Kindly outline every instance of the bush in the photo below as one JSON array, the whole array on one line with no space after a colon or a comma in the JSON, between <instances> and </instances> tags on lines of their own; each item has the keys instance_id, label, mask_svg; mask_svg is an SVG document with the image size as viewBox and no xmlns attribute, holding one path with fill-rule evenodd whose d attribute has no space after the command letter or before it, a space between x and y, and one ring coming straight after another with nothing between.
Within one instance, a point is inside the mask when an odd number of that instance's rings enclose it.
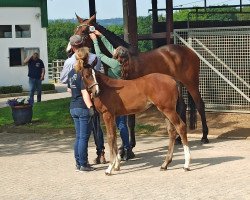
<instances>
[{"instance_id":1,"label":"bush","mask_svg":"<svg viewBox=\"0 0 250 200\"><path fill-rule=\"evenodd\" d=\"M0 89L0 94L4 94L17 93L22 93L23 91L23 89L21 85L17 85L13 86L1 86Z\"/></svg>"},{"instance_id":2,"label":"bush","mask_svg":"<svg viewBox=\"0 0 250 200\"><path fill-rule=\"evenodd\" d=\"M55 85L53 84L42 84L42 91L55 90Z\"/></svg>"}]
</instances>

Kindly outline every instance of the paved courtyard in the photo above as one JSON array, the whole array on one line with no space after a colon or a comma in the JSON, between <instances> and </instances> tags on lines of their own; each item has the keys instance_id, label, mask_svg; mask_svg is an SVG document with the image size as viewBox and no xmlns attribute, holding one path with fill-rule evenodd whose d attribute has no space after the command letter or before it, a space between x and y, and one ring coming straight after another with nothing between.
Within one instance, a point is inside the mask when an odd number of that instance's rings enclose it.
<instances>
[{"instance_id":1,"label":"paved courtyard","mask_svg":"<svg viewBox=\"0 0 250 200\"><path fill-rule=\"evenodd\" d=\"M97 170L93 172L86 172L82 173L74 171L73 147L74 137L71 135L26 133L0 133L0 200L32 199L37 200L51 199L55 200L88 199L120 199L124 200L129 199L153 199L157 200L164 199L230 199L245 200L250 199L250 175L249 171L250 163L250 139L239 140L211 139L211 143L206 145L201 146L198 139L194 138L190 138L190 144L192 157L191 172L184 172L182 169L184 161L183 150L181 146L176 146L173 161L168 171L160 171L159 169L166 152L166 148L168 141L167 137L137 136L138 143L135 149L136 158L122 164L121 171L111 176L105 176L104 171L108 165L96 165ZM89 159L91 164L95 154L95 146L91 138L89 150ZM108 149L106 155L108 159Z\"/></svg>"}]
</instances>

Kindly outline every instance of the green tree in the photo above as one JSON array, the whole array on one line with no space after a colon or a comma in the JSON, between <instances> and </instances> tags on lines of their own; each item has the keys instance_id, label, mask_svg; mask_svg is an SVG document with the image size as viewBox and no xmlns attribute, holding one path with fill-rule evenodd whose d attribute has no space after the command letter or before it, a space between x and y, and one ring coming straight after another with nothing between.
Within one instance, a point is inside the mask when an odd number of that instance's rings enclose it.
<instances>
[{"instance_id":1,"label":"green tree","mask_svg":"<svg viewBox=\"0 0 250 200\"><path fill-rule=\"evenodd\" d=\"M242 14L237 14L238 19L241 21L246 20L250 20L250 11L250 7L249 6L247 7L242 8L243 13ZM249 13L244 13L245 12L249 12Z\"/></svg>"},{"instance_id":2,"label":"green tree","mask_svg":"<svg viewBox=\"0 0 250 200\"><path fill-rule=\"evenodd\" d=\"M235 8L207 8L205 12L205 9L199 9L197 13L196 13L195 9L185 10L176 11L173 15L174 21L187 21L188 19L191 21L202 21L206 20L221 21L236 21L237 19L237 15L235 12L239 11Z\"/></svg>"},{"instance_id":3,"label":"green tree","mask_svg":"<svg viewBox=\"0 0 250 200\"><path fill-rule=\"evenodd\" d=\"M56 20L54 21L50 21L48 27L47 31L48 43L48 52L49 62L50 62L55 59L65 59L67 58L66 51L65 51L70 37L73 33L74 29L75 29L76 25L75 23L68 21L60 20Z\"/></svg>"},{"instance_id":4,"label":"green tree","mask_svg":"<svg viewBox=\"0 0 250 200\"><path fill-rule=\"evenodd\" d=\"M152 33L152 17L150 14L149 16L143 17L141 16L137 18L138 32L138 34L147 34ZM152 41L147 41L143 40L145 41L139 41L138 43L138 47L141 52L143 52L148 51L152 49Z\"/></svg>"},{"instance_id":5,"label":"green tree","mask_svg":"<svg viewBox=\"0 0 250 200\"><path fill-rule=\"evenodd\" d=\"M123 25L111 25L107 26L107 29L117 35L123 35L124 34L124 30Z\"/></svg>"}]
</instances>

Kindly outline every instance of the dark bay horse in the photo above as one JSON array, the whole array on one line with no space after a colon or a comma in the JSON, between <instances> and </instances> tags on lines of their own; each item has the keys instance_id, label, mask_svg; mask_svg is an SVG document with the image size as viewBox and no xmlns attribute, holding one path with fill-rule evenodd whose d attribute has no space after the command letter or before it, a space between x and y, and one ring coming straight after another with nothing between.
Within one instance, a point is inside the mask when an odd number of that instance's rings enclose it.
<instances>
[{"instance_id":1,"label":"dark bay horse","mask_svg":"<svg viewBox=\"0 0 250 200\"><path fill-rule=\"evenodd\" d=\"M121 158L117 148L117 140L115 124L115 116L134 114L145 110L154 104L158 109L158 110L164 114L169 121L168 126L169 141L168 152L164 162L161 166L161 170L166 170L169 164L172 160L176 135L176 131L181 137L184 149L185 159L184 170L189 172L190 157L190 153L188 145L186 125L179 116L176 111L176 105L178 97L178 91L176 81L171 77L164 74L154 73L132 80L122 80L112 79L105 75L97 72L89 67L90 68L84 67L81 72L84 82L94 98L94 104L96 108L102 115L107 131L107 137L110 150L110 163L108 168L105 173L110 176L113 170L120 170L120 162Z\"/></svg>"},{"instance_id":2,"label":"dark bay horse","mask_svg":"<svg viewBox=\"0 0 250 200\"><path fill-rule=\"evenodd\" d=\"M187 47L179 45L166 45L161 47L147 52L137 53L132 53L129 60L129 67L130 68L126 69L127 73L127 79L133 79L152 73L160 73L169 75L173 77L178 81L182 83L187 89L195 103L197 109L201 117L203 134L201 141L203 143L210 143L207 137L208 133L208 129L206 120L205 109L204 103L201 97L199 90L199 81L200 61L198 57L192 50ZM88 29L90 25L94 26L98 30L111 42L114 47L123 46L129 48L129 45L122 39L95 22L95 14L89 19L84 20L76 15L78 20L80 24L75 31L75 34L83 35L85 38L86 46L91 47L92 41L89 37L89 31ZM185 123L185 112L180 111L182 119ZM100 45L101 50L105 53L105 48ZM179 103L184 102L183 98L179 98ZM193 111L192 106L190 111Z\"/></svg>"}]
</instances>

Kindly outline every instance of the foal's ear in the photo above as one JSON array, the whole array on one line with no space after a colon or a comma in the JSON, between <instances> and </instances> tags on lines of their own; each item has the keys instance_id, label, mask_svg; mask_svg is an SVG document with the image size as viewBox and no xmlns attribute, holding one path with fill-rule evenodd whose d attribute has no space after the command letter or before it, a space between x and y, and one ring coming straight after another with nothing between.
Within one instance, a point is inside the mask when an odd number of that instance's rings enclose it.
<instances>
[{"instance_id":1,"label":"foal's ear","mask_svg":"<svg viewBox=\"0 0 250 200\"><path fill-rule=\"evenodd\" d=\"M77 18L79 23L84 23L82 22L86 21L81 18L75 13L76 17Z\"/></svg>"}]
</instances>

